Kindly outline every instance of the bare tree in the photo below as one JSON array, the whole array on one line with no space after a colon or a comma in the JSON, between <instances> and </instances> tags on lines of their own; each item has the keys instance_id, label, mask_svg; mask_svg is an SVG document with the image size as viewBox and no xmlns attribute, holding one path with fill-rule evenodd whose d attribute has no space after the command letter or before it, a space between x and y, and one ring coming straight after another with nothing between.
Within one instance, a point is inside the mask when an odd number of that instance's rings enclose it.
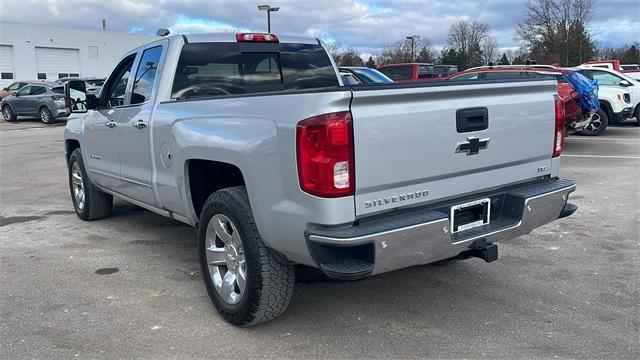
<instances>
[{"instance_id":1,"label":"bare tree","mask_svg":"<svg viewBox=\"0 0 640 360\"><path fill-rule=\"evenodd\" d=\"M415 55L412 53L411 42L408 40L399 40L384 47L381 55L377 59L378 66L386 64L411 62ZM429 39L423 37L415 41L413 50L418 49L417 59L421 62L432 62L434 58L434 51Z\"/></svg>"},{"instance_id":2,"label":"bare tree","mask_svg":"<svg viewBox=\"0 0 640 360\"><path fill-rule=\"evenodd\" d=\"M483 63L481 44L488 36L488 25L474 21L460 21L450 26L448 37L448 43L462 54L463 61L465 66L468 67L479 65Z\"/></svg>"},{"instance_id":3,"label":"bare tree","mask_svg":"<svg viewBox=\"0 0 640 360\"><path fill-rule=\"evenodd\" d=\"M593 0L526 0L524 7L525 20L517 25L517 38L524 42L532 56L539 62L545 63L560 62L564 65L574 65L595 56L595 48L590 34L586 29L593 10Z\"/></svg>"},{"instance_id":4,"label":"bare tree","mask_svg":"<svg viewBox=\"0 0 640 360\"><path fill-rule=\"evenodd\" d=\"M496 62L498 55L499 57L496 37L488 36L483 39L481 43L482 56L485 65L489 65L490 62Z\"/></svg>"},{"instance_id":5,"label":"bare tree","mask_svg":"<svg viewBox=\"0 0 640 360\"><path fill-rule=\"evenodd\" d=\"M339 66L364 66L364 61L361 56L359 52L353 48L349 48L339 51L335 56L334 54L334 59Z\"/></svg>"}]
</instances>

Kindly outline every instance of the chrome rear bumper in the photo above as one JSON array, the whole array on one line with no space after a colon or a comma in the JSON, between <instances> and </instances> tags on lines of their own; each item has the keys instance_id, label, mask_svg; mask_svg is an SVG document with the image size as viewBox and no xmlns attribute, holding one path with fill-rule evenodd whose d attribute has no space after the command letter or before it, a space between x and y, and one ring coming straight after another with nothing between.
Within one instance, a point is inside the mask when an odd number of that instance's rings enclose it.
<instances>
[{"instance_id":1,"label":"chrome rear bumper","mask_svg":"<svg viewBox=\"0 0 640 360\"><path fill-rule=\"evenodd\" d=\"M318 266L331 276L339 278L357 278L422 264L426 264L453 257L469 249L474 242L481 239L491 242L504 241L530 232L534 229L557 219L562 215L569 216L563 210L567 204L568 195L576 189L574 181L563 179L553 179L545 181L518 186L454 200L424 208L408 210L391 215L361 221L358 225L333 228L313 227L306 232L311 254ZM483 226L452 234L448 210L451 206L468 201L490 197L492 206L491 223ZM357 276L340 276L341 266L352 272Z\"/></svg>"}]
</instances>

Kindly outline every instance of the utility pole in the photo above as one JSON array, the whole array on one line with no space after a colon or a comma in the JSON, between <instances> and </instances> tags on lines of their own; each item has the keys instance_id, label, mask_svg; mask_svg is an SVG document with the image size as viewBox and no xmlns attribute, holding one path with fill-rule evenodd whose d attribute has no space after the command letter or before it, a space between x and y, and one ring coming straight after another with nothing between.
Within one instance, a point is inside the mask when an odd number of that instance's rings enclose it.
<instances>
[{"instance_id":1,"label":"utility pole","mask_svg":"<svg viewBox=\"0 0 640 360\"><path fill-rule=\"evenodd\" d=\"M420 39L420 36L418 35L409 35L411 36L406 36L406 39L411 41L411 62L414 62L415 60L415 41Z\"/></svg>"},{"instance_id":2,"label":"utility pole","mask_svg":"<svg viewBox=\"0 0 640 360\"><path fill-rule=\"evenodd\" d=\"M270 13L279 11L280 7L272 7L269 5L259 5L258 8L261 11L267 11L268 31L266 32L271 33L271 26Z\"/></svg>"}]
</instances>

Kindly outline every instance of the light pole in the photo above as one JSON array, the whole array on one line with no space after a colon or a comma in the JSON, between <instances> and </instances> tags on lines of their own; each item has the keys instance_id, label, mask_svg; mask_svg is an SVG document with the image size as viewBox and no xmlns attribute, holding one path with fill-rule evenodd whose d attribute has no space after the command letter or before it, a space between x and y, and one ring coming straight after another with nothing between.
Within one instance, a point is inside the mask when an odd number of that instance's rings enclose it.
<instances>
[{"instance_id":1,"label":"light pole","mask_svg":"<svg viewBox=\"0 0 640 360\"><path fill-rule=\"evenodd\" d=\"M269 5L259 5L258 8L261 11L265 11L267 12L268 24L268 33L271 33L271 28L270 13L279 11L280 8L278 7L272 7Z\"/></svg>"},{"instance_id":2,"label":"light pole","mask_svg":"<svg viewBox=\"0 0 640 360\"><path fill-rule=\"evenodd\" d=\"M411 60L412 62L415 61L415 52L414 47L415 45L415 41L420 39L420 36L418 35L412 35L410 36L406 36L407 41L408 40L411 40Z\"/></svg>"}]
</instances>

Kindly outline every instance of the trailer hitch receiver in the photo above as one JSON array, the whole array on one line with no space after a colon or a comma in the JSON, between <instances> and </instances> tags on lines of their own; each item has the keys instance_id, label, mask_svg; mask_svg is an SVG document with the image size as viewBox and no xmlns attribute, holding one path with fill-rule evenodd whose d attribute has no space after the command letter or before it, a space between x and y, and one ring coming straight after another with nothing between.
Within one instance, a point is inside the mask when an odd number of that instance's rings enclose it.
<instances>
[{"instance_id":1,"label":"trailer hitch receiver","mask_svg":"<svg viewBox=\"0 0 640 360\"><path fill-rule=\"evenodd\" d=\"M480 258L488 262L492 262L498 259L498 249L497 245L487 241L487 240L483 238L475 241L470 245L468 250L462 252L457 256L461 259L466 259L470 257L475 257Z\"/></svg>"}]
</instances>

